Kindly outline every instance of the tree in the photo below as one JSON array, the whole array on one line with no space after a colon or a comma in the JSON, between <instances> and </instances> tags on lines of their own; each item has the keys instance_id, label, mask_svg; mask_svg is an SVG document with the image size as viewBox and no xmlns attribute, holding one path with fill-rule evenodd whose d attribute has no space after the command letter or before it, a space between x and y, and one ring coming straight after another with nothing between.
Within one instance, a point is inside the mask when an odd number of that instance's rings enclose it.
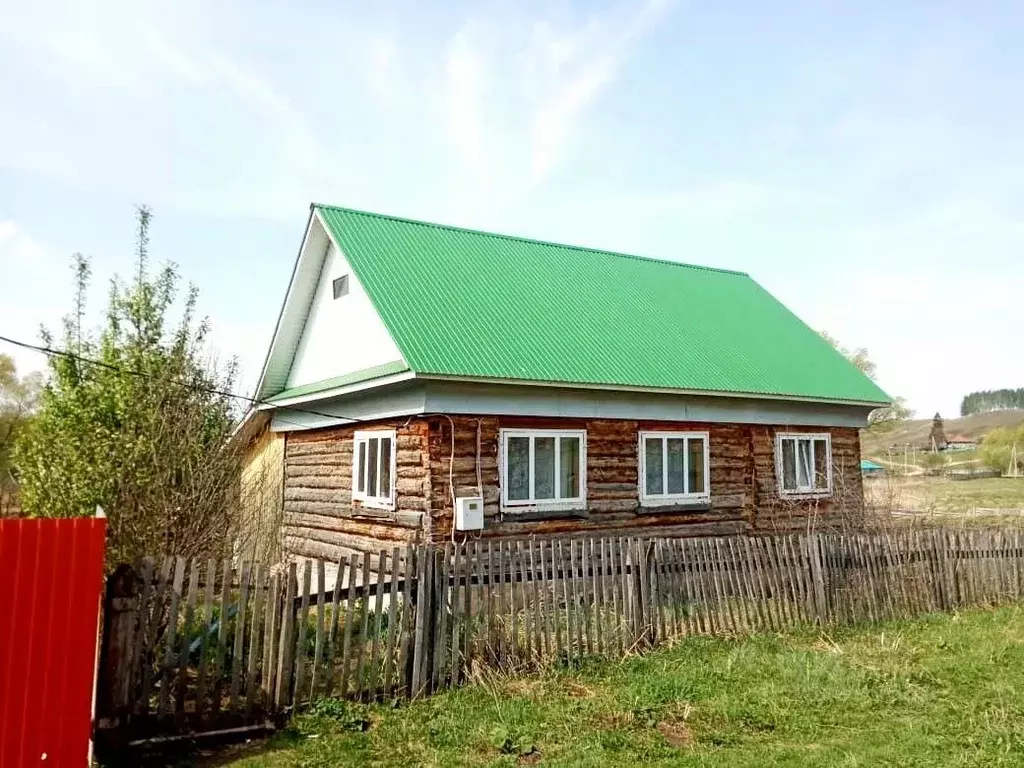
<instances>
[{"instance_id":1,"label":"tree","mask_svg":"<svg viewBox=\"0 0 1024 768\"><path fill-rule=\"evenodd\" d=\"M937 411L933 418L933 421L929 436L929 444L933 450L944 450L947 444L944 429L944 422L940 414Z\"/></svg>"},{"instance_id":2,"label":"tree","mask_svg":"<svg viewBox=\"0 0 1024 768\"><path fill-rule=\"evenodd\" d=\"M42 385L42 373L34 372L19 378L13 358L6 355L0 355L0 516L8 512L8 508L14 506L17 486L17 480L12 461L13 447L19 435L26 427L33 413Z\"/></svg>"},{"instance_id":3,"label":"tree","mask_svg":"<svg viewBox=\"0 0 1024 768\"><path fill-rule=\"evenodd\" d=\"M989 468L1005 473L1012 471L1011 463L1016 457L1017 473L1024 472L1024 423L1016 428L996 428L985 435L978 449L978 455Z\"/></svg>"},{"instance_id":4,"label":"tree","mask_svg":"<svg viewBox=\"0 0 1024 768\"><path fill-rule=\"evenodd\" d=\"M868 428L878 432L887 431L893 428L897 423L912 418L914 413L907 405L905 398L901 397L894 397L891 405L875 409L868 416ZM870 358L867 349L862 347L851 350L845 347L834 337L825 331L821 331L821 336L865 375L874 380L877 372L877 366Z\"/></svg>"},{"instance_id":5,"label":"tree","mask_svg":"<svg viewBox=\"0 0 1024 768\"><path fill-rule=\"evenodd\" d=\"M862 347L851 350L842 345L836 338L832 336L826 331L821 331L821 336L832 345L857 368L868 377L874 380L877 372L877 366L869 357L868 350Z\"/></svg>"},{"instance_id":6,"label":"tree","mask_svg":"<svg viewBox=\"0 0 1024 768\"><path fill-rule=\"evenodd\" d=\"M49 361L50 378L41 395L38 414L16 443L15 460L21 475L22 505L30 515L52 517L92 515L99 504L109 517L108 562L126 562L140 555L173 552L189 556L219 556L228 552L240 462L229 440L236 413L228 394L234 383L235 363L220 366L204 353L209 323L195 318L197 290L191 285L181 301L181 315L174 324L171 313L179 298L179 276L174 263L149 276L149 209L138 209L134 278L127 284L116 277L111 284L103 328L93 335L83 326L90 275L90 262L78 253L73 258L75 289L72 311L64 318L62 347L71 356L53 355ZM52 337L44 330L42 339L52 348Z\"/></svg>"}]
</instances>

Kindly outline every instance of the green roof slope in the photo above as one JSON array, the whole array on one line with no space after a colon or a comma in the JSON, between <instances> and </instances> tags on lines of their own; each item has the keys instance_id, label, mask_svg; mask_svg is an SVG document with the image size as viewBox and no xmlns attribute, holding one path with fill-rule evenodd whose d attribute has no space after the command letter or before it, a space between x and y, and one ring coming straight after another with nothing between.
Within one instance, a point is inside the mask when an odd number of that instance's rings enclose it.
<instances>
[{"instance_id":1,"label":"green roof slope","mask_svg":"<svg viewBox=\"0 0 1024 768\"><path fill-rule=\"evenodd\" d=\"M746 274L498 235L326 206L315 206L328 230L345 255L411 369L417 373L561 383L630 386L882 403L890 401L884 392Z\"/></svg>"}]
</instances>

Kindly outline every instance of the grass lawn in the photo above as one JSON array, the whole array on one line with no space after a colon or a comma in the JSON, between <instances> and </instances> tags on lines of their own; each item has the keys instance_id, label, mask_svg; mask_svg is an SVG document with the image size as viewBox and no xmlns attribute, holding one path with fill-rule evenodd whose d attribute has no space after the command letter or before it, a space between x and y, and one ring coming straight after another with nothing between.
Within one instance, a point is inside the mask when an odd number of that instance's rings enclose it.
<instances>
[{"instance_id":1,"label":"grass lawn","mask_svg":"<svg viewBox=\"0 0 1024 768\"><path fill-rule=\"evenodd\" d=\"M1024 765L1024 607L1007 607L822 634L811 632L736 640L690 638L672 648L617 663L599 662L525 679L493 679L409 705L362 707L331 701L251 753L236 756L232 766L437 765L544 765L845 766Z\"/></svg>"}]
</instances>

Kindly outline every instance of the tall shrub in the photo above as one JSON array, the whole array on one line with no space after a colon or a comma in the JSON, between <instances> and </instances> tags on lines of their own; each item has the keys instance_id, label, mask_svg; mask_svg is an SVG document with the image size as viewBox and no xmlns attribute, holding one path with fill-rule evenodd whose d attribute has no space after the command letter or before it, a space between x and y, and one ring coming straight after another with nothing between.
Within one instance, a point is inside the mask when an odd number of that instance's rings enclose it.
<instances>
[{"instance_id":1,"label":"tall shrub","mask_svg":"<svg viewBox=\"0 0 1024 768\"><path fill-rule=\"evenodd\" d=\"M115 278L110 287L104 324L93 334L83 327L90 276L89 261L77 253L73 259L75 291L72 309L63 322L61 348L74 356L53 355L49 361L49 380L41 395L37 417L19 438L15 450L24 510L34 516L56 517L92 515L99 504L109 518L108 562L128 561L140 555L171 552L192 556L222 555L230 548L240 460L228 440L237 412L229 393L235 380L235 362L220 366L206 351L209 323L195 316L197 289L192 285L181 296L177 266L168 263L151 275L149 259L150 210L138 209L134 273L128 282ZM43 339L52 348L54 339L44 330Z\"/></svg>"}]
</instances>

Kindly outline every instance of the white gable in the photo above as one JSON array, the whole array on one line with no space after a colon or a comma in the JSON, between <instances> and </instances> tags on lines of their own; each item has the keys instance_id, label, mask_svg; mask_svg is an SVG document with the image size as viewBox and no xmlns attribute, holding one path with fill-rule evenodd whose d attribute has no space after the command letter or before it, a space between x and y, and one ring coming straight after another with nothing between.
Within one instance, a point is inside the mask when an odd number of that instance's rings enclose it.
<instances>
[{"instance_id":1,"label":"white gable","mask_svg":"<svg viewBox=\"0 0 1024 768\"><path fill-rule=\"evenodd\" d=\"M398 349L344 256L333 242L328 247L323 266L306 322L288 377L288 389L403 359ZM343 278L348 280L348 294L334 299L334 281Z\"/></svg>"},{"instance_id":2,"label":"white gable","mask_svg":"<svg viewBox=\"0 0 1024 768\"><path fill-rule=\"evenodd\" d=\"M271 397L284 389L310 384L403 359L402 355L372 304L362 285L314 212L311 218L257 392L257 398ZM334 280L348 276L346 295L334 299Z\"/></svg>"}]
</instances>

